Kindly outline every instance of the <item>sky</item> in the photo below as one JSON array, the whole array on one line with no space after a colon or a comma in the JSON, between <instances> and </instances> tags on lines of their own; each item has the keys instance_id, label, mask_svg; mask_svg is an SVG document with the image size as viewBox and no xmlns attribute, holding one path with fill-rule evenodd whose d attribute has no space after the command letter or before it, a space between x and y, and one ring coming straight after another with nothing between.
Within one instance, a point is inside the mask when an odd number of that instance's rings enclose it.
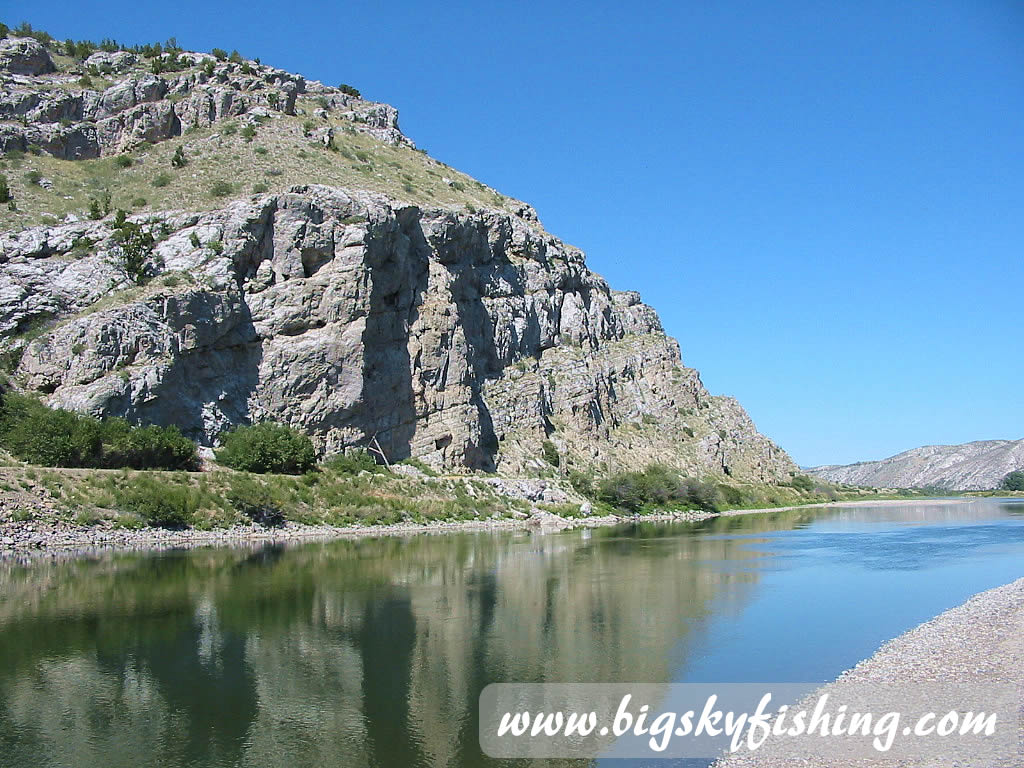
<instances>
[{"instance_id":1,"label":"sky","mask_svg":"<svg viewBox=\"0 0 1024 768\"><path fill-rule=\"evenodd\" d=\"M638 290L681 344L684 364L698 368L711 393L737 396L760 428L804 466L877 459L920 445L1024 437L1021 337L1024 268L1024 4L1016 0L801 0L634 2L305 2L293 7L263 0L165 3L0 0L0 19L12 26L24 19L56 36L139 43L175 38L188 50L224 48L329 84L352 83L368 98L397 106L403 131L435 157L536 208L548 231L586 251L589 265L615 288Z\"/></svg>"}]
</instances>

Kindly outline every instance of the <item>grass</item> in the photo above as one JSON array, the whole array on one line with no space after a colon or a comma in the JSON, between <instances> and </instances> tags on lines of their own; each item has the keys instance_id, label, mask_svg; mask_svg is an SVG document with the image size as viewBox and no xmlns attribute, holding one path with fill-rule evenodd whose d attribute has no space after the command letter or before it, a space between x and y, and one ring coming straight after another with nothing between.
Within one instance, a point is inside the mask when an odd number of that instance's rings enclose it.
<instances>
[{"instance_id":1,"label":"grass","mask_svg":"<svg viewBox=\"0 0 1024 768\"><path fill-rule=\"evenodd\" d=\"M228 196L243 197L256 187L277 193L300 183L368 189L422 205L480 208L504 207L512 201L492 189L410 147L386 144L352 129L352 123L337 116L317 124L335 128L335 152L303 135L303 123L316 107L312 100L299 100L297 116L278 115L259 128L259 145L247 138L234 122L215 124L212 128L191 130L180 136L125 154L100 159L69 161L28 153L15 153L0 160L0 172L5 172L18 210L0 207L0 229L9 230L42 224L46 216L62 219L69 213L86 219L90 201L109 192L112 207L138 212L177 209L206 210L223 206L227 196L220 195L226 184L233 186ZM189 163L178 169L170 162L177 148L182 147ZM28 180L35 177L52 179L52 191Z\"/></svg>"}]
</instances>

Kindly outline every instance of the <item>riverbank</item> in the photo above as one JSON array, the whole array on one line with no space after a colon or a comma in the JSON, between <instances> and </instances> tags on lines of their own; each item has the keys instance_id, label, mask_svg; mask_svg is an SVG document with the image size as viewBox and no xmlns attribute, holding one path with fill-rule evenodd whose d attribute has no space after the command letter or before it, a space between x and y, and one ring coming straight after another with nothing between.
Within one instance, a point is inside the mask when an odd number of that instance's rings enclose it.
<instances>
[{"instance_id":1,"label":"riverbank","mask_svg":"<svg viewBox=\"0 0 1024 768\"><path fill-rule=\"evenodd\" d=\"M131 550L154 550L232 545L249 542L285 543L298 541L503 530L535 530L543 533L573 528L594 528L641 522L696 522L720 517L830 508L854 507L868 505L914 505L934 503L934 499L895 500L891 499L867 499L711 512L696 510L658 512L639 515L614 514L563 517L540 508L530 515L521 512L516 516L468 520L439 520L422 523L406 522L383 524L339 526L329 525L310 525L289 521L277 526L237 525L209 530L152 528L117 528L79 525L60 519L34 517L24 520L0 523L0 557L15 554L66 554L113 548ZM942 503L969 503L971 499L952 499Z\"/></svg>"},{"instance_id":2,"label":"riverbank","mask_svg":"<svg viewBox=\"0 0 1024 768\"><path fill-rule=\"evenodd\" d=\"M901 684L934 683L981 683L1023 685L1024 680L1024 583L1023 579L983 592L883 645L873 656L857 665L811 696L812 701L826 692L836 701L867 683ZM719 760L712 768L787 768L808 763L798 761L790 743L767 744L753 755L735 755ZM1024 765L1024 754L978 756L973 765L986 768ZM895 766L907 763L877 761L868 762L814 762L815 768L849 768L854 765ZM1017 720L1018 744L1024 745L1024 729ZM879 711L885 711L886 702L879 702Z\"/></svg>"}]
</instances>

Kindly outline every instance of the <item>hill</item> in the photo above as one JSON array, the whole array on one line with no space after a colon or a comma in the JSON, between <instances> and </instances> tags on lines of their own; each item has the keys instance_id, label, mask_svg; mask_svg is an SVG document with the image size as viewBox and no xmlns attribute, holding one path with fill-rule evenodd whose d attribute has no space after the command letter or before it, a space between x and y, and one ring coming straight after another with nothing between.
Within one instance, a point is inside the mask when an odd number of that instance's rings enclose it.
<instances>
[{"instance_id":1,"label":"hill","mask_svg":"<svg viewBox=\"0 0 1024 768\"><path fill-rule=\"evenodd\" d=\"M545 231L533 209L431 158L401 133L395 108L364 100L352 86L330 87L234 54L186 52L172 45L127 49L13 36L0 40L0 142L11 201L0 214L0 345L12 387L43 395L49 404L140 423L175 424L206 446L231 425L262 420L282 421L310 435L323 456L375 441L392 462L413 456L436 468L524 473L555 465L603 474L660 462L692 475L761 483L788 483L798 470L783 450L759 433L735 399L711 396L638 294L613 290L586 266L583 253Z\"/></svg>"},{"instance_id":2,"label":"hill","mask_svg":"<svg viewBox=\"0 0 1024 768\"><path fill-rule=\"evenodd\" d=\"M1024 440L994 440L973 442L959 445L939 445L916 448L879 461L865 462L848 465L826 465L808 469L809 474L831 482L873 487L896 488L943 488L953 490L985 490L998 488L1007 474L1024 467Z\"/></svg>"}]
</instances>

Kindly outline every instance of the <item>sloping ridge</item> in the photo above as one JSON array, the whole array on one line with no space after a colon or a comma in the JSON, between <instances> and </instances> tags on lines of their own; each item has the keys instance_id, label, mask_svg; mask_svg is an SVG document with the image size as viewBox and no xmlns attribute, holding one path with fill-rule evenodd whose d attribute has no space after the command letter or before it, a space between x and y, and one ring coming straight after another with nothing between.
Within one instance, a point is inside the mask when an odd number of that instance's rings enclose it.
<instances>
[{"instance_id":1,"label":"sloping ridge","mask_svg":"<svg viewBox=\"0 0 1024 768\"><path fill-rule=\"evenodd\" d=\"M1024 439L979 441L956 445L933 445L912 449L879 461L863 462L847 465L825 465L808 469L809 473L828 481L874 487L897 488L930 487L958 490L985 490L998 488L1004 477L1012 471L1024 468Z\"/></svg>"}]
</instances>

